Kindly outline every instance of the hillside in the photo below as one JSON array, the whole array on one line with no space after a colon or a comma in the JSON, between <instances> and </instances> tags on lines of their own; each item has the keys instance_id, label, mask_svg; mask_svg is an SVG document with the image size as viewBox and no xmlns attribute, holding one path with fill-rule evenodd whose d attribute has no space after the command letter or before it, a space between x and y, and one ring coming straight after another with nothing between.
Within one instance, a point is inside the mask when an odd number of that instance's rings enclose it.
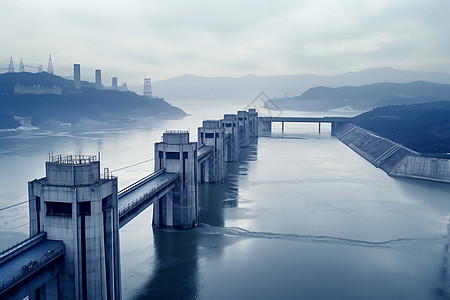
<instances>
[{"instance_id":1,"label":"hillside","mask_svg":"<svg viewBox=\"0 0 450 300\"><path fill-rule=\"evenodd\" d=\"M358 86L346 86L334 88L320 86L308 90L299 96L286 99L276 99L272 100L283 109L306 110L324 110L335 109L348 106L357 110L367 110L376 107L394 104L408 104L432 102L443 100L450 100L450 84L442 84L420 81L406 83L380 83Z\"/></svg>"},{"instance_id":2,"label":"hillside","mask_svg":"<svg viewBox=\"0 0 450 300\"><path fill-rule=\"evenodd\" d=\"M288 97L299 95L311 88L319 86L335 87L346 86L357 86L383 82L404 83L416 81L424 81L450 84L450 74L437 73L433 72L419 72L399 70L386 67L341 74L332 76L326 76L310 74L277 75L271 76L259 76L251 74L240 77L205 77L193 75L185 75L165 80L157 81L153 81L153 90L167 99L172 102L180 103L190 101L194 101L198 102L205 101L228 101L245 106L251 102L260 92L265 92L270 98L284 98L286 93ZM135 87L138 93L142 93L142 86Z\"/></svg>"},{"instance_id":3,"label":"hillside","mask_svg":"<svg viewBox=\"0 0 450 300\"><path fill-rule=\"evenodd\" d=\"M36 74L30 73L11 73L0 75L0 128L14 128L18 126L13 116L31 117L33 126L38 126L50 120L58 122L75 124L84 118L102 122L106 122L126 120L130 118L148 117L163 118L178 118L186 115L182 110L169 104L161 98L151 98L140 96L133 92L124 92L115 90L95 89L91 83L83 82L82 92L74 92L73 87L73 82L51 74L43 73ZM21 85L60 86L63 90L62 95L50 94L36 95L26 94L22 95L14 94L14 87L17 83Z\"/></svg>"},{"instance_id":4,"label":"hillside","mask_svg":"<svg viewBox=\"0 0 450 300\"><path fill-rule=\"evenodd\" d=\"M392 105L373 109L354 118L355 124L389 139L402 144L418 152L428 154L441 154L450 153L450 101L440 101L437 102L407 105Z\"/></svg>"}]
</instances>

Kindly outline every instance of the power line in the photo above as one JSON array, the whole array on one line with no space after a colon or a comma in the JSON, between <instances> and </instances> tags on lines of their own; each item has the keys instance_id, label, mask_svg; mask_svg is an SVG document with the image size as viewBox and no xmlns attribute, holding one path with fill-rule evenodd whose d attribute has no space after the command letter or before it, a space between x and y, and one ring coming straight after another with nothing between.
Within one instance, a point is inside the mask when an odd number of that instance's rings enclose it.
<instances>
[{"instance_id":1,"label":"power line","mask_svg":"<svg viewBox=\"0 0 450 300\"><path fill-rule=\"evenodd\" d=\"M142 164L155 160L154 159L153 157L152 159L150 159L133 164L117 169L110 171L112 172L116 172L129 168ZM0 212L1 211L15 207L21 205L28 203L28 201L25 201L18 203L8 206L0 208Z\"/></svg>"},{"instance_id":2,"label":"power line","mask_svg":"<svg viewBox=\"0 0 450 300\"><path fill-rule=\"evenodd\" d=\"M24 201L24 202L17 203L6 207L0 208L0 212L1 211L14 207L27 203L28 203L28 201Z\"/></svg>"},{"instance_id":3,"label":"power line","mask_svg":"<svg viewBox=\"0 0 450 300\"><path fill-rule=\"evenodd\" d=\"M25 226L29 224L29 222L26 222L26 223L10 228L5 228L8 230L14 230L21 227Z\"/></svg>"},{"instance_id":4,"label":"power line","mask_svg":"<svg viewBox=\"0 0 450 300\"><path fill-rule=\"evenodd\" d=\"M111 170L111 172L115 172L119 171L132 167L145 163L149 162L154 160L154 158L140 162L130 165L117 169L113 170Z\"/></svg>"}]
</instances>

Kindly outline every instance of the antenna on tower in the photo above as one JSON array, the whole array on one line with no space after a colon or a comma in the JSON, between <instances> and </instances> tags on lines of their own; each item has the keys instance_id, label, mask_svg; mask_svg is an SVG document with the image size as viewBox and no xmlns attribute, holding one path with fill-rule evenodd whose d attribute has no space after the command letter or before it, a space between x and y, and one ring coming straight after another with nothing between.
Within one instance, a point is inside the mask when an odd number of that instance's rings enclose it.
<instances>
[{"instance_id":1,"label":"antenna on tower","mask_svg":"<svg viewBox=\"0 0 450 300\"><path fill-rule=\"evenodd\" d=\"M148 97L152 97L151 79L152 78L144 78L144 88L143 95Z\"/></svg>"},{"instance_id":2,"label":"antenna on tower","mask_svg":"<svg viewBox=\"0 0 450 300\"><path fill-rule=\"evenodd\" d=\"M15 71L14 64L12 59L12 55L11 54L10 61L8 68L8 73L14 73Z\"/></svg>"},{"instance_id":3,"label":"antenna on tower","mask_svg":"<svg viewBox=\"0 0 450 300\"><path fill-rule=\"evenodd\" d=\"M24 72L25 71L24 66L22 59L23 58L20 59L19 72Z\"/></svg>"},{"instance_id":4,"label":"antenna on tower","mask_svg":"<svg viewBox=\"0 0 450 300\"><path fill-rule=\"evenodd\" d=\"M49 59L48 64L47 73L52 74L54 73L52 62L51 55L49 55Z\"/></svg>"}]
</instances>

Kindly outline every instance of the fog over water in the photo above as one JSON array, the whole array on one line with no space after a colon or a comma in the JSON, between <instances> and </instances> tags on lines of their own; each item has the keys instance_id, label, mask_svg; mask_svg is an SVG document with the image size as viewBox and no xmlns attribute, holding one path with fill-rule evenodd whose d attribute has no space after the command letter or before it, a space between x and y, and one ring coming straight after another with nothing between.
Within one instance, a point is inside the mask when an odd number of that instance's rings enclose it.
<instances>
[{"instance_id":1,"label":"fog over water","mask_svg":"<svg viewBox=\"0 0 450 300\"><path fill-rule=\"evenodd\" d=\"M222 184L199 184L200 224L196 229L183 231L152 229L152 206L121 229L122 288L124 299L413 299L447 299L450 289L448 274L450 207L450 184L391 178L331 136L329 126L324 124L320 136L316 124L296 125L287 123L284 135L279 124L274 124L272 137L262 137L243 152L239 163L228 163L226 182ZM153 144L161 139L162 132L167 129L190 129L192 140L196 140L196 132L203 119L219 118L225 113L234 113L243 107L197 105L181 107L192 115L182 120L166 121L157 124L150 120L135 123L73 128L55 131L38 130L10 135L0 132L0 208L27 200L27 181L45 176L44 165L49 152L75 154L96 154L101 151L102 166L114 170L153 158ZM28 213L26 204L0 211L0 248L4 248L26 237L28 233ZM119 177L119 189L154 171L151 161L113 173ZM283 112L284 117L293 112Z\"/></svg>"}]
</instances>

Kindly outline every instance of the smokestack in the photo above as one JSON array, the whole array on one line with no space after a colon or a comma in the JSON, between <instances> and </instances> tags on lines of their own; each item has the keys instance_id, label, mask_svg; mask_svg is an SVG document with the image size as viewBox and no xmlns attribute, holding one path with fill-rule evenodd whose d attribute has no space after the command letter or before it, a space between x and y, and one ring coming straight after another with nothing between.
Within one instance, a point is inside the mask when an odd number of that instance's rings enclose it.
<instances>
[{"instance_id":1,"label":"smokestack","mask_svg":"<svg viewBox=\"0 0 450 300\"><path fill-rule=\"evenodd\" d=\"M101 71L102 70L98 69L96 70L95 71L95 86L97 89L101 89L102 88L101 77Z\"/></svg>"},{"instance_id":2,"label":"smokestack","mask_svg":"<svg viewBox=\"0 0 450 300\"><path fill-rule=\"evenodd\" d=\"M80 71L80 64L74 64L74 85L76 90L80 90L81 88Z\"/></svg>"},{"instance_id":3,"label":"smokestack","mask_svg":"<svg viewBox=\"0 0 450 300\"><path fill-rule=\"evenodd\" d=\"M112 77L112 88L113 90L117 90L118 86L117 85L117 77Z\"/></svg>"}]
</instances>

